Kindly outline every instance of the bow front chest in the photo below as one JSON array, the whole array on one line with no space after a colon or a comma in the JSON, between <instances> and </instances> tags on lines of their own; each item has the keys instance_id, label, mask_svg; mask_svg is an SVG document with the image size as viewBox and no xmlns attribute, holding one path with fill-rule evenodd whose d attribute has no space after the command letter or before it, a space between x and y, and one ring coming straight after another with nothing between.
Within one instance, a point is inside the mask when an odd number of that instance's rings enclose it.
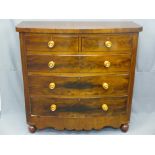
<instances>
[{"instance_id":1,"label":"bow front chest","mask_svg":"<svg viewBox=\"0 0 155 155\"><path fill-rule=\"evenodd\" d=\"M30 132L34 132L38 129L48 128L48 127L60 130L83 130L100 129L107 126L115 128L120 128L124 132L128 130L128 125L130 117L133 90L135 66L136 60L136 54L138 38L138 34L143 28L134 23L130 22L64 22L60 21L54 22L27 22L29 21L18 24L16 29L20 34L21 53L23 74L27 122L28 123Z\"/></svg>"}]
</instances>

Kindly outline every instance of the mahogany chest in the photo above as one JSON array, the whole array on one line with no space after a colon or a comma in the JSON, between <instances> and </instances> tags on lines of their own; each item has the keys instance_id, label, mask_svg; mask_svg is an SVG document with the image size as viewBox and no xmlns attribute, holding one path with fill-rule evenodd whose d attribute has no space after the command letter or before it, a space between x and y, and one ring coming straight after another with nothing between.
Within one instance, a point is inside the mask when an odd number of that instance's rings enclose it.
<instances>
[{"instance_id":1,"label":"mahogany chest","mask_svg":"<svg viewBox=\"0 0 155 155\"><path fill-rule=\"evenodd\" d=\"M53 22L31 22L26 21L17 25L16 29L20 34L21 55L24 85L25 99L27 122L29 125L30 132L34 132L38 129L49 128L54 128L60 130L83 130L100 129L107 126L120 129L125 132L128 130L130 117L133 89L136 58L136 54L138 38L138 34L143 28L133 22L65 22L61 21Z\"/></svg>"}]
</instances>

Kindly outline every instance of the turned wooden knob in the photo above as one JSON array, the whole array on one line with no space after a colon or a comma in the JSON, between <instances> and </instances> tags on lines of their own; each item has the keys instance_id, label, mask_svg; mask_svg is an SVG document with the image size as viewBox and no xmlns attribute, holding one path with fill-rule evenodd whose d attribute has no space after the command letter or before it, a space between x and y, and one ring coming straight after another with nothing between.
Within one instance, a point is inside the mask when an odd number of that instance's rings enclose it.
<instances>
[{"instance_id":1,"label":"turned wooden knob","mask_svg":"<svg viewBox=\"0 0 155 155\"><path fill-rule=\"evenodd\" d=\"M55 83L50 83L49 85L49 89L54 89L55 87Z\"/></svg>"},{"instance_id":2,"label":"turned wooden knob","mask_svg":"<svg viewBox=\"0 0 155 155\"><path fill-rule=\"evenodd\" d=\"M55 43L54 44L54 40L53 42L52 40L48 42L48 46L49 48L53 48Z\"/></svg>"},{"instance_id":3,"label":"turned wooden knob","mask_svg":"<svg viewBox=\"0 0 155 155\"><path fill-rule=\"evenodd\" d=\"M55 62L54 61L50 61L48 64L49 69L50 68L54 68L55 64Z\"/></svg>"},{"instance_id":4,"label":"turned wooden knob","mask_svg":"<svg viewBox=\"0 0 155 155\"><path fill-rule=\"evenodd\" d=\"M109 88L109 84L108 83L104 83L103 82L102 87L107 90Z\"/></svg>"},{"instance_id":5,"label":"turned wooden knob","mask_svg":"<svg viewBox=\"0 0 155 155\"><path fill-rule=\"evenodd\" d=\"M109 109L107 104L103 104L102 106L102 110L106 112L107 110L108 112L108 108Z\"/></svg>"},{"instance_id":6,"label":"turned wooden knob","mask_svg":"<svg viewBox=\"0 0 155 155\"><path fill-rule=\"evenodd\" d=\"M56 111L57 106L54 104L53 103L50 107L51 112L52 111Z\"/></svg>"},{"instance_id":7,"label":"turned wooden knob","mask_svg":"<svg viewBox=\"0 0 155 155\"><path fill-rule=\"evenodd\" d=\"M107 48L111 48L112 46L112 42L111 41L107 41L106 40L105 45Z\"/></svg>"},{"instance_id":8,"label":"turned wooden knob","mask_svg":"<svg viewBox=\"0 0 155 155\"><path fill-rule=\"evenodd\" d=\"M111 64L109 61L104 61L104 67L109 68Z\"/></svg>"}]
</instances>

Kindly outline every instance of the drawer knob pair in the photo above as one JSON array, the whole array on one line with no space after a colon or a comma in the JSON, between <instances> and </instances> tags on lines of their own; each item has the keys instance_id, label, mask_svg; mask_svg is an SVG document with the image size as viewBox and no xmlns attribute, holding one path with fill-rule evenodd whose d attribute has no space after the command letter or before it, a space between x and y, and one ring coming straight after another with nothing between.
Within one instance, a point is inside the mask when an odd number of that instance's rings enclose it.
<instances>
[{"instance_id":1,"label":"drawer knob pair","mask_svg":"<svg viewBox=\"0 0 155 155\"><path fill-rule=\"evenodd\" d=\"M55 62L54 61L50 61L48 64L49 69L50 68L54 68L55 64ZM109 68L111 64L109 61L104 61L104 66L107 68Z\"/></svg>"},{"instance_id":2,"label":"drawer knob pair","mask_svg":"<svg viewBox=\"0 0 155 155\"><path fill-rule=\"evenodd\" d=\"M49 69L50 68L54 68L55 64L55 62L54 61L50 61L48 64Z\"/></svg>"},{"instance_id":3,"label":"drawer knob pair","mask_svg":"<svg viewBox=\"0 0 155 155\"><path fill-rule=\"evenodd\" d=\"M55 64L55 62L54 61L50 61L48 64L49 69L50 68L54 68ZM107 68L109 68L111 64L109 61L104 61L104 66Z\"/></svg>"},{"instance_id":4,"label":"drawer knob pair","mask_svg":"<svg viewBox=\"0 0 155 155\"><path fill-rule=\"evenodd\" d=\"M55 44L56 43L52 40L48 42L48 46L49 48L53 48ZM107 48L111 48L112 46L112 42L111 41L107 41L106 40L105 45Z\"/></svg>"},{"instance_id":5,"label":"drawer knob pair","mask_svg":"<svg viewBox=\"0 0 155 155\"><path fill-rule=\"evenodd\" d=\"M54 110L55 112L57 108L56 104L52 104L50 107L50 109L53 113ZM109 109L107 104L103 104L102 106L102 110L106 112L107 110L108 112L108 108Z\"/></svg>"},{"instance_id":6,"label":"drawer knob pair","mask_svg":"<svg viewBox=\"0 0 155 155\"><path fill-rule=\"evenodd\" d=\"M54 41L53 42L52 40L48 42L48 46L49 48L53 48L55 44Z\"/></svg>"},{"instance_id":7,"label":"drawer knob pair","mask_svg":"<svg viewBox=\"0 0 155 155\"><path fill-rule=\"evenodd\" d=\"M107 90L109 88L109 84L108 83L104 83L103 82L102 87ZM50 83L49 85L49 89L54 89L56 85L54 84L56 83Z\"/></svg>"},{"instance_id":8,"label":"drawer knob pair","mask_svg":"<svg viewBox=\"0 0 155 155\"><path fill-rule=\"evenodd\" d=\"M105 45L107 48L111 48L112 46L112 42L111 41L107 41L106 40Z\"/></svg>"}]
</instances>

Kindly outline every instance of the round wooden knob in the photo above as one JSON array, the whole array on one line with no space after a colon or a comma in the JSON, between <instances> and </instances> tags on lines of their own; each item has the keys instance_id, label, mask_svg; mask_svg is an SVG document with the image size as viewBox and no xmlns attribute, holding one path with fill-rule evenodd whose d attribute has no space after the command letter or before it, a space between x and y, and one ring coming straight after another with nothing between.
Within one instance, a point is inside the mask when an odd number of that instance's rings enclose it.
<instances>
[{"instance_id":1,"label":"round wooden knob","mask_svg":"<svg viewBox=\"0 0 155 155\"><path fill-rule=\"evenodd\" d=\"M108 83L104 83L102 84L103 88L107 90L109 88L109 84Z\"/></svg>"},{"instance_id":2,"label":"round wooden knob","mask_svg":"<svg viewBox=\"0 0 155 155\"><path fill-rule=\"evenodd\" d=\"M112 46L112 42L111 41L107 41L106 40L105 45L107 48L111 48Z\"/></svg>"},{"instance_id":3,"label":"round wooden knob","mask_svg":"<svg viewBox=\"0 0 155 155\"><path fill-rule=\"evenodd\" d=\"M51 48L53 48L55 43L53 42L55 41L49 41L48 43L48 47Z\"/></svg>"},{"instance_id":4,"label":"round wooden knob","mask_svg":"<svg viewBox=\"0 0 155 155\"><path fill-rule=\"evenodd\" d=\"M50 61L48 64L49 69L50 68L54 68L55 64L55 62L54 61Z\"/></svg>"},{"instance_id":5,"label":"round wooden knob","mask_svg":"<svg viewBox=\"0 0 155 155\"><path fill-rule=\"evenodd\" d=\"M54 89L55 87L55 83L50 83L49 85L49 89Z\"/></svg>"},{"instance_id":6,"label":"round wooden knob","mask_svg":"<svg viewBox=\"0 0 155 155\"><path fill-rule=\"evenodd\" d=\"M56 111L57 106L54 104L53 103L50 107L51 112L52 111Z\"/></svg>"},{"instance_id":7,"label":"round wooden knob","mask_svg":"<svg viewBox=\"0 0 155 155\"><path fill-rule=\"evenodd\" d=\"M102 107L103 112L104 111L108 111L108 105L107 104L103 104Z\"/></svg>"},{"instance_id":8,"label":"round wooden knob","mask_svg":"<svg viewBox=\"0 0 155 155\"><path fill-rule=\"evenodd\" d=\"M111 64L109 61L104 61L104 66L107 68L109 68Z\"/></svg>"}]
</instances>

